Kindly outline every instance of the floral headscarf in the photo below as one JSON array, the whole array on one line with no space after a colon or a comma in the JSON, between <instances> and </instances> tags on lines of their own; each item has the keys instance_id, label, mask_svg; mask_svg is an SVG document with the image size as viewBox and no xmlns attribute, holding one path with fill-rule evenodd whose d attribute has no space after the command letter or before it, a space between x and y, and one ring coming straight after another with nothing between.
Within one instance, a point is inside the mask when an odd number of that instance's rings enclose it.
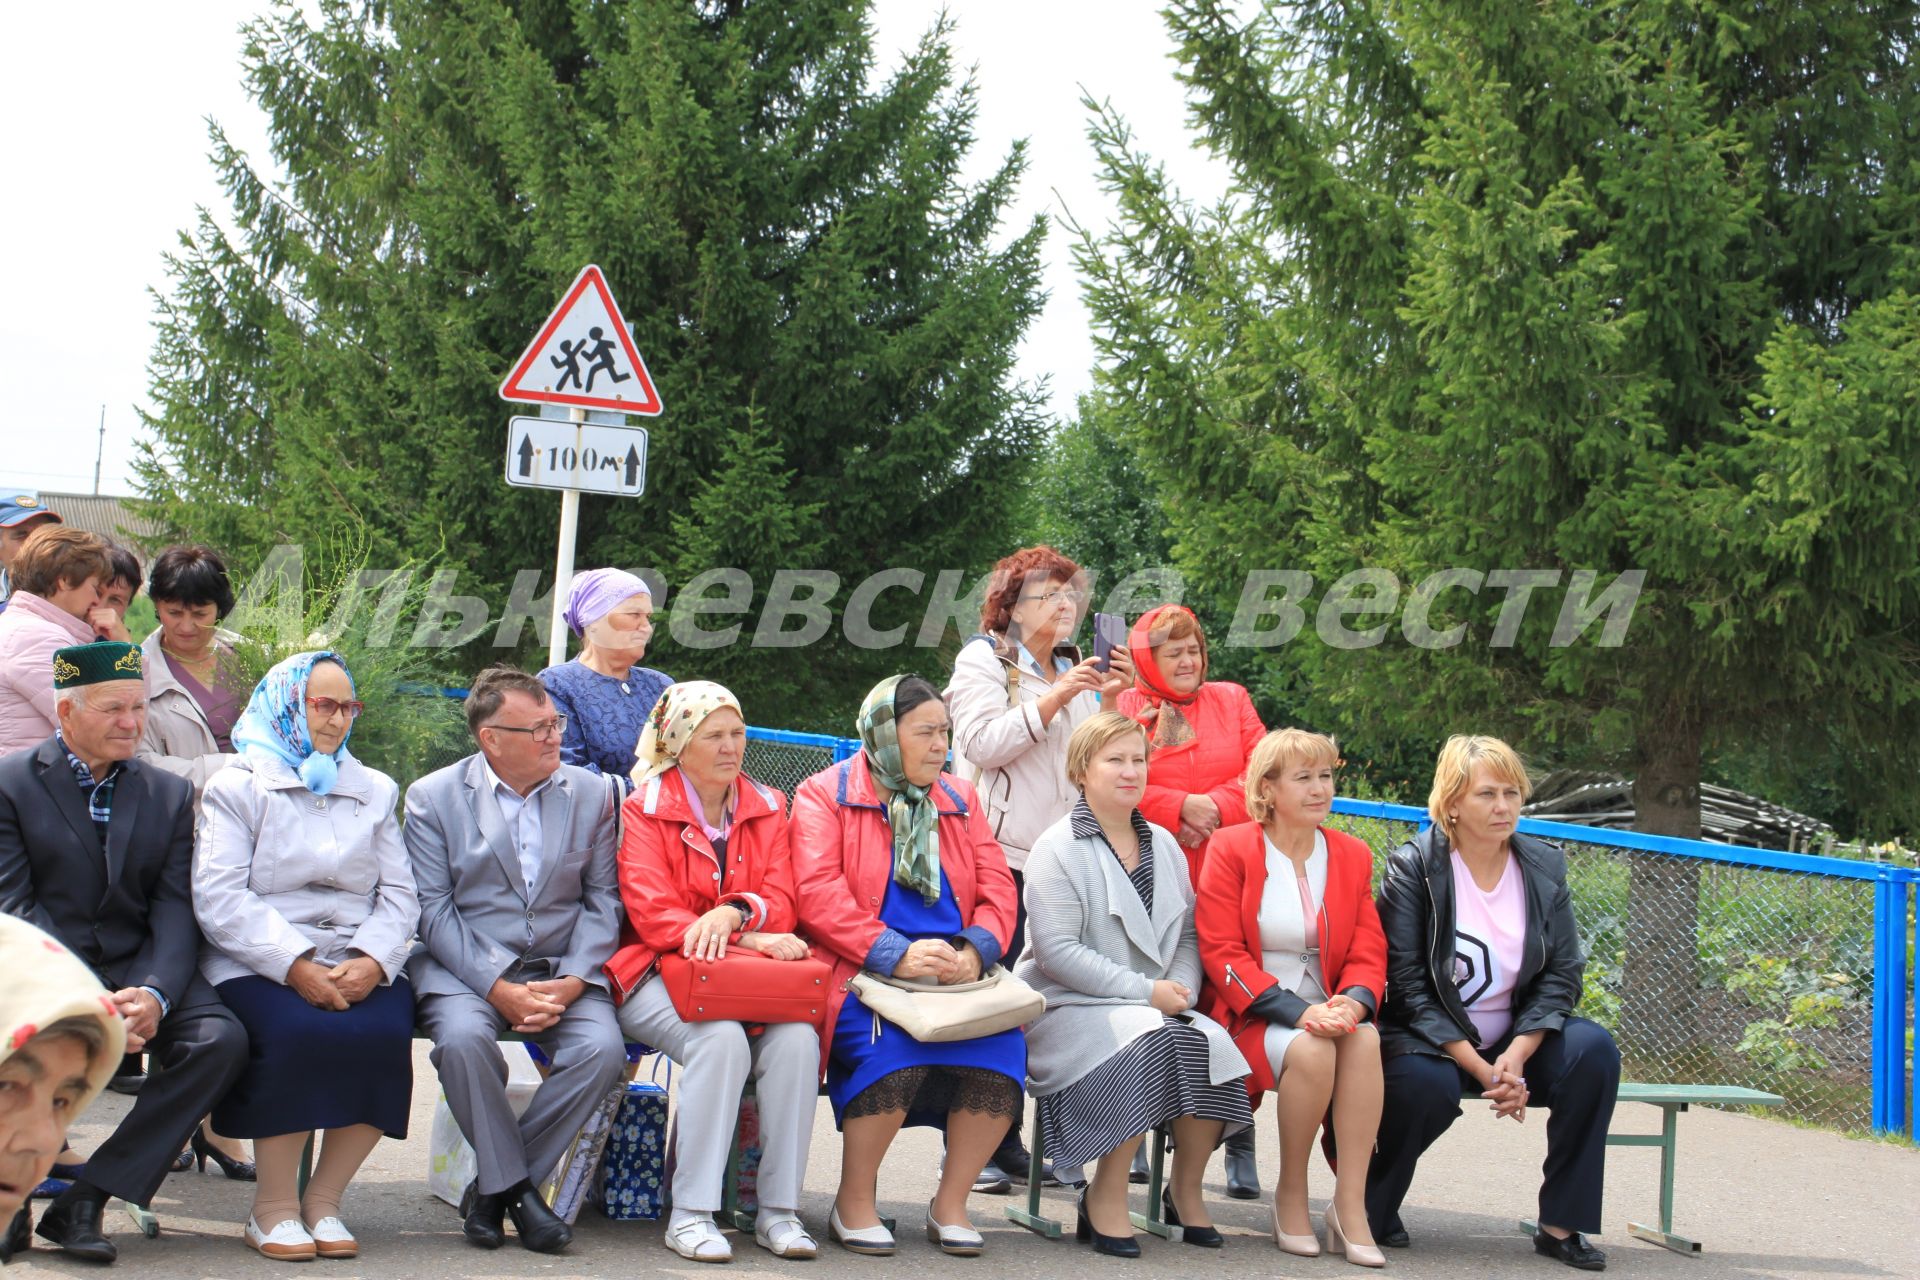
<instances>
[{"instance_id":1,"label":"floral headscarf","mask_svg":"<svg viewBox=\"0 0 1920 1280\"><path fill-rule=\"evenodd\" d=\"M899 684L909 677L902 675L885 678L864 699L857 721L857 732L877 781L892 793L886 805L893 838L893 882L919 893L928 906L940 900L941 888L937 809L927 788L916 786L906 779L897 736L895 697Z\"/></svg>"},{"instance_id":2,"label":"floral headscarf","mask_svg":"<svg viewBox=\"0 0 1920 1280\"><path fill-rule=\"evenodd\" d=\"M1198 696L1199 688L1186 695L1176 695L1158 665L1153 649L1165 641L1172 624L1180 614L1193 621L1192 612L1178 604L1166 604L1148 611L1136 622L1129 635L1128 650L1135 667L1135 688L1146 698L1146 707L1135 718L1151 731L1151 746L1158 748L1177 745L1191 740L1195 735L1194 729L1180 708L1191 704ZM1195 620L1201 660L1201 684L1205 682L1208 660L1206 636Z\"/></svg>"},{"instance_id":3,"label":"floral headscarf","mask_svg":"<svg viewBox=\"0 0 1920 1280\"><path fill-rule=\"evenodd\" d=\"M703 721L717 710L728 708L745 717L735 696L723 686L709 681L690 681L669 685L662 693L649 714L635 749L636 764L630 775L637 787L675 767L683 750Z\"/></svg>"},{"instance_id":4,"label":"floral headscarf","mask_svg":"<svg viewBox=\"0 0 1920 1280\"><path fill-rule=\"evenodd\" d=\"M68 1017L98 1018L105 1032L105 1045L88 1070L88 1092L78 1105L82 1109L100 1093L120 1065L125 1049L125 1023L101 982L86 965L57 940L20 918L0 913L0 972L8 976L0 988L0 1063L5 1061L48 1027Z\"/></svg>"},{"instance_id":5,"label":"floral headscarf","mask_svg":"<svg viewBox=\"0 0 1920 1280\"><path fill-rule=\"evenodd\" d=\"M351 723L339 747L331 755L317 752L308 730L306 692L314 664L325 659L340 666L352 685L352 677L341 655L326 650L296 654L277 663L256 686L245 709L233 728L231 740L236 751L258 764L276 759L293 769L311 792L325 797L337 782L339 763L352 758L346 747L352 731Z\"/></svg>"}]
</instances>

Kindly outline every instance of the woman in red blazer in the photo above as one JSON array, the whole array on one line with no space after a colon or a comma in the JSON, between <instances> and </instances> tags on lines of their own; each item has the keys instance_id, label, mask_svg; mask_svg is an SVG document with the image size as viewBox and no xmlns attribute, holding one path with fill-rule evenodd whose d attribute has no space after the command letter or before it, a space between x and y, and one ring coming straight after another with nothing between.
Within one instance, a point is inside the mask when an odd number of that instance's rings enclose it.
<instances>
[{"instance_id":1,"label":"woman in red blazer","mask_svg":"<svg viewBox=\"0 0 1920 1280\"><path fill-rule=\"evenodd\" d=\"M711 1217L721 1207L728 1146L749 1074L756 1083L763 1141L755 1242L781 1258L812 1258L818 1249L797 1211L816 1107L820 1036L808 1022L768 1023L750 1032L740 1021L684 1021L653 972L661 953L718 959L732 946L790 962L810 955L808 944L794 934L797 907L784 795L740 772L746 743L744 718L734 695L716 683L696 681L669 685L650 712L637 745L633 790L623 805L618 874L626 915L621 946L605 967L619 1004L618 1019L625 1038L656 1047L680 1065L674 1206L663 1241L681 1257L700 1262L728 1262L733 1249Z\"/></svg>"},{"instance_id":2,"label":"woman in red blazer","mask_svg":"<svg viewBox=\"0 0 1920 1280\"><path fill-rule=\"evenodd\" d=\"M1254 748L1244 783L1247 809L1255 820L1216 832L1197 889L1196 921L1206 985L1202 1011L1227 1027L1253 1068L1248 1087L1256 1096L1271 1088L1277 1093L1282 1169L1272 1208L1277 1246L1310 1257L1320 1252L1307 1205L1307 1167L1313 1138L1331 1104L1337 1163L1336 1192L1326 1216L1327 1249L1363 1266L1385 1264L1370 1235L1364 1197L1367 1169L1382 1107L1382 1069L1374 1018L1385 984L1386 942L1371 896L1372 855L1366 843L1324 826L1333 796L1337 749L1330 737L1285 728L1266 735Z\"/></svg>"}]
</instances>

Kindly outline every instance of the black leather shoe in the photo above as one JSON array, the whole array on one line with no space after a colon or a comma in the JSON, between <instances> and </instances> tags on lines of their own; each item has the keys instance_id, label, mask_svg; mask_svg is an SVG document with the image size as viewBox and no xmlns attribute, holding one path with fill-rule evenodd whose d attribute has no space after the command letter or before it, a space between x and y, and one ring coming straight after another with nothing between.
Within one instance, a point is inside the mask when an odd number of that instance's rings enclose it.
<instances>
[{"instance_id":1,"label":"black leather shoe","mask_svg":"<svg viewBox=\"0 0 1920 1280\"><path fill-rule=\"evenodd\" d=\"M1118 1237L1105 1235L1093 1229L1085 1204L1086 1194L1083 1190L1078 1200L1078 1215L1076 1229L1076 1238L1080 1243L1089 1243L1095 1252L1110 1256L1126 1258L1137 1258L1141 1256L1141 1249L1137 1240L1131 1237Z\"/></svg>"},{"instance_id":2,"label":"black leather shoe","mask_svg":"<svg viewBox=\"0 0 1920 1280\"><path fill-rule=\"evenodd\" d=\"M108 1090L127 1095L137 1095L147 1080L142 1054L135 1053L125 1055L119 1068L110 1079Z\"/></svg>"},{"instance_id":3,"label":"black leather shoe","mask_svg":"<svg viewBox=\"0 0 1920 1280\"><path fill-rule=\"evenodd\" d=\"M1150 1168L1144 1143L1140 1148L1136 1149L1129 1171L1129 1183L1137 1185L1147 1185L1150 1180Z\"/></svg>"},{"instance_id":4,"label":"black leather shoe","mask_svg":"<svg viewBox=\"0 0 1920 1280\"><path fill-rule=\"evenodd\" d=\"M505 1196L478 1193L477 1180L470 1183L463 1194L459 1210L463 1218L463 1234L470 1244L486 1249L497 1249L503 1245L505 1238L504 1230Z\"/></svg>"},{"instance_id":5,"label":"black leather shoe","mask_svg":"<svg viewBox=\"0 0 1920 1280\"><path fill-rule=\"evenodd\" d=\"M106 1195L90 1187L82 1191L83 1184L76 1184L74 1188L53 1201L36 1228L37 1234L73 1256L96 1262L111 1263L117 1258L117 1248L100 1228L106 1201Z\"/></svg>"},{"instance_id":6,"label":"black leather shoe","mask_svg":"<svg viewBox=\"0 0 1920 1280\"><path fill-rule=\"evenodd\" d=\"M1012 1185L1028 1185L1032 1165L1030 1153L1016 1137L995 1152L991 1162L1003 1172ZM1042 1186L1060 1186L1051 1163L1043 1160L1041 1172Z\"/></svg>"},{"instance_id":7,"label":"black leather shoe","mask_svg":"<svg viewBox=\"0 0 1920 1280\"><path fill-rule=\"evenodd\" d=\"M572 1239L571 1228L550 1209L530 1183L522 1182L518 1188L504 1197L506 1213L512 1220L523 1246L532 1251L546 1253L558 1252L568 1246Z\"/></svg>"},{"instance_id":8,"label":"black leather shoe","mask_svg":"<svg viewBox=\"0 0 1920 1280\"><path fill-rule=\"evenodd\" d=\"M1410 1237L1401 1219L1396 1214L1385 1230L1375 1229L1374 1234L1376 1243L1381 1247L1402 1249L1410 1247Z\"/></svg>"},{"instance_id":9,"label":"black leather shoe","mask_svg":"<svg viewBox=\"0 0 1920 1280\"><path fill-rule=\"evenodd\" d=\"M1248 1128L1225 1142L1227 1181L1227 1195L1232 1198L1247 1200L1260 1198L1261 1194L1252 1131Z\"/></svg>"},{"instance_id":10,"label":"black leather shoe","mask_svg":"<svg viewBox=\"0 0 1920 1280\"><path fill-rule=\"evenodd\" d=\"M0 1266L9 1263L16 1255L26 1252L30 1247L31 1230L30 1206L23 1206L16 1214L4 1235L0 1237Z\"/></svg>"},{"instance_id":11,"label":"black leather shoe","mask_svg":"<svg viewBox=\"0 0 1920 1280\"><path fill-rule=\"evenodd\" d=\"M1543 1230L1537 1230L1532 1240L1537 1253L1553 1258L1573 1268L1590 1271L1605 1270L1607 1260L1605 1252L1594 1247L1579 1233L1575 1232L1563 1239L1555 1237Z\"/></svg>"},{"instance_id":12,"label":"black leather shoe","mask_svg":"<svg viewBox=\"0 0 1920 1280\"><path fill-rule=\"evenodd\" d=\"M1182 1227L1181 1242L1204 1248L1217 1249L1223 1247L1223 1237L1216 1227L1182 1226L1168 1189L1163 1189L1162 1198L1163 1221L1172 1227Z\"/></svg>"}]
</instances>

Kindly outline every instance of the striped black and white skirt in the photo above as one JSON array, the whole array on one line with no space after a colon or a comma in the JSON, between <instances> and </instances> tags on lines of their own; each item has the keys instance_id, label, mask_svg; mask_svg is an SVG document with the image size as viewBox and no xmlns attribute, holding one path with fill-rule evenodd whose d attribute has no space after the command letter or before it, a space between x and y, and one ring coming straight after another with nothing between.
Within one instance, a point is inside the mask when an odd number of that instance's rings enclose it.
<instances>
[{"instance_id":1,"label":"striped black and white skirt","mask_svg":"<svg viewBox=\"0 0 1920 1280\"><path fill-rule=\"evenodd\" d=\"M1223 1121L1225 1137L1249 1126L1253 1120L1244 1077L1217 1085L1210 1084L1209 1046L1204 1032L1184 1022L1167 1018L1159 1029L1138 1037L1069 1087L1037 1102L1046 1156L1057 1163L1084 1164L1093 1162L1132 1138L1184 1116Z\"/></svg>"}]
</instances>

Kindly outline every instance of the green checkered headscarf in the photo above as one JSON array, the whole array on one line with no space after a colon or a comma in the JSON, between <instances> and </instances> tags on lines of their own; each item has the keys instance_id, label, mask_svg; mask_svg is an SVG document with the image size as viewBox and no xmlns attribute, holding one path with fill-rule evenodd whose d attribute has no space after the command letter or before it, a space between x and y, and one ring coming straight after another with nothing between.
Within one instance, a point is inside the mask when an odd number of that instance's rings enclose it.
<instances>
[{"instance_id":1,"label":"green checkered headscarf","mask_svg":"<svg viewBox=\"0 0 1920 1280\"><path fill-rule=\"evenodd\" d=\"M876 780L891 793L886 805L893 838L893 882L918 892L929 907L940 899L941 889L937 809L926 788L915 786L904 776L896 726L895 693L904 676L890 676L874 687L864 699L857 721L857 732Z\"/></svg>"}]
</instances>

